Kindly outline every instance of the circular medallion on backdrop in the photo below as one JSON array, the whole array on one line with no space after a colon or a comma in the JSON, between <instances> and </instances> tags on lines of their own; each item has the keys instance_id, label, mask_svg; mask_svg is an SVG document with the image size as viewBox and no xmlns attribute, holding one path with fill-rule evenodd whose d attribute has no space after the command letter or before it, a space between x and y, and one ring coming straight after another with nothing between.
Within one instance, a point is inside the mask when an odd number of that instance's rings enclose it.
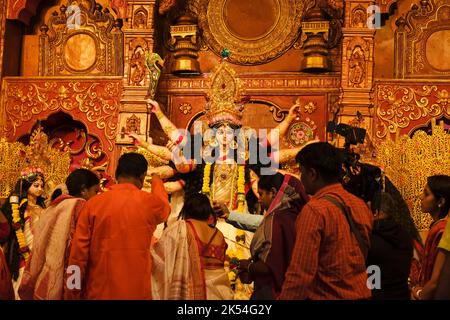
<instances>
[{"instance_id":1,"label":"circular medallion on backdrop","mask_svg":"<svg viewBox=\"0 0 450 320\"><path fill-rule=\"evenodd\" d=\"M212 50L219 55L223 48L229 49L231 53L228 60L233 63L245 65L252 65L265 63L276 58L288 50L298 37L301 25L301 18L311 4L307 3L303 0L200 0L199 15L199 25L202 30L205 41Z\"/></svg>"},{"instance_id":2,"label":"circular medallion on backdrop","mask_svg":"<svg viewBox=\"0 0 450 320\"><path fill-rule=\"evenodd\" d=\"M258 0L258 6L266 9L262 11L255 10L255 5L253 1L231 0L226 0L224 4L224 21L228 31L236 37L245 40L252 40L261 39L272 31L277 26L280 15L280 0ZM253 16L253 19L248 18Z\"/></svg>"},{"instance_id":3,"label":"circular medallion on backdrop","mask_svg":"<svg viewBox=\"0 0 450 320\"><path fill-rule=\"evenodd\" d=\"M313 121L308 118L307 122L301 122L293 124L289 129L287 137L288 142L291 146L298 147L303 145L309 141L314 139L314 130L317 128Z\"/></svg>"},{"instance_id":4,"label":"circular medallion on backdrop","mask_svg":"<svg viewBox=\"0 0 450 320\"><path fill-rule=\"evenodd\" d=\"M440 71L450 71L450 50L447 49L450 48L450 30L441 30L433 33L429 36L426 42L426 57L429 64L434 68Z\"/></svg>"},{"instance_id":5,"label":"circular medallion on backdrop","mask_svg":"<svg viewBox=\"0 0 450 320\"><path fill-rule=\"evenodd\" d=\"M84 33L78 33L69 37L66 41L64 45L64 61L69 69L75 72L85 72L94 67L95 63L97 59L97 52L96 43L94 39L91 35Z\"/></svg>"}]
</instances>

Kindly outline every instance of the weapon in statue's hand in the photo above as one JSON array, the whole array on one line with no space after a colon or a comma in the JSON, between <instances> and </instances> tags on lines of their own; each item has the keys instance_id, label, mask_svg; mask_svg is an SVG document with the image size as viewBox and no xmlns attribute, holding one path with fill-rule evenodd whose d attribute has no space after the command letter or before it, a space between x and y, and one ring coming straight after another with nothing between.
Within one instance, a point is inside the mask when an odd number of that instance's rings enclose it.
<instances>
[{"instance_id":1,"label":"weapon in statue's hand","mask_svg":"<svg viewBox=\"0 0 450 320\"><path fill-rule=\"evenodd\" d=\"M149 85L147 92L146 99L150 99L154 100L155 98L159 80L161 73L161 69L164 65L164 60L157 53L153 52L147 52L145 57L145 61L147 69L148 69L150 78ZM150 111L148 107L147 108L146 131L146 142L148 141L149 131L149 127Z\"/></svg>"}]
</instances>

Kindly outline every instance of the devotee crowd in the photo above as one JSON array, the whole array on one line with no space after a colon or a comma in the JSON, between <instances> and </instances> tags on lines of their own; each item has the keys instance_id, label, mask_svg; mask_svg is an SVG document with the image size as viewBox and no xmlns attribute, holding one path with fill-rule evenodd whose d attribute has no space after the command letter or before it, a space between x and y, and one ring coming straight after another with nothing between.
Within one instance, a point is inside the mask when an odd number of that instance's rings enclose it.
<instances>
[{"instance_id":1,"label":"devotee crowd","mask_svg":"<svg viewBox=\"0 0 450 320\"><path fill-rule=\"evenodd\" d=\"M149 165L143 154L127 153L120 157L115 173L116 183L108 191L99 193L99 176L86 169L77 169L68 176L65 184L58 187L45 204L43 197L45 178L40 170L25 171L0 211L0 240L3 248L0 252L0 298L29 300L112 299L172 299L229 300L235 298L225 266L237 269L238 285L251 286L251 299L310 300L350 299L355 300L417 300L450 299L450 226L447 222L450 206L450 177L445 175L429 176L420 198L422 211L431 215L433 221L424 242L415 226L408 207L400 193L378 167L361 163L353 174L346 174L340 149L325 142L315 142L305 146L295 157L301 173L297 176L277 171L259 176L254 204L259 206L261 214L237 213L199 193L186 196L180 213L175 221L167 222L171 209L163 181L155 172L151 177L151 192L142 191ZM226 254L228 244L217 226L219 220L253 234L250 246L250 257L229 261ZM159 239L153 237L156 227L163 223L165 227Z\"/></svg>"}]
</instances>

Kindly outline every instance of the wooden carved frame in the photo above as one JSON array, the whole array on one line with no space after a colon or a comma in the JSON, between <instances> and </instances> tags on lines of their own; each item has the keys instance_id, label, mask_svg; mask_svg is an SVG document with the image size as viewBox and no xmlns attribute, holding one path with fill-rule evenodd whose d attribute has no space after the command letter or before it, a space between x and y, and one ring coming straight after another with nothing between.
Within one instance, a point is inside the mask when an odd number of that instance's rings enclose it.
<instances>
[{"instance_id":1,"label":"wooden carved frame","mask_svg":"<svg viewBox=\"0 0 450 320\"><path fill-rule=\"evenodd\" d=\"M98 75L105 76L123 75L123 34L121 30L121 20L116 20L108 8L103 9L100 5L93 0L80 2L68 0L67 6L63 5L59 7L59 12L55 11L45 24L41 26L39 68L39 75L44 76ZM76 48L83 43L85 46L82 52ZM74 59L70 54L77 55Z\"/></svg>"},{"instance_id":2,"label":"wooden carved frame","mask_svg":"<svg viewBox=\"0 0 450 320\"><path fill-rule=\"evenodd\" d=\"M274 0L278 9L277 21L269 32L263 35L253 38L244 38L234 34L227 28L225 20L225 5L227 0L198 0L190 2L195 2L195 9L198 10L198 24L203 33L204 42L218 55L225 47L231 51L229 61L236 64L247 65L255 65L268 62L280 56L290 48L299 36L301 27L302 16L314 3L313 1L299 0Z\"/></svg>"},{"instance_id":3,"label":"wooden carved frame","mask_svg":"<svg viewBox=\"0 0 450 320\"><path fill-rule=\"evenodd\" d=\"M417 78L422 79L427 78L446 77L450 77L450 68L446 69L440 69L435 66L428 60L427 53L427 43L430 38L439 32L446 32L450 33L450 3L445 0L422 0L419 5L414 4L405 17L401 17L396 21L397 29L395 33L395 74L396 78Z\"/></svg>"}]
</instances>

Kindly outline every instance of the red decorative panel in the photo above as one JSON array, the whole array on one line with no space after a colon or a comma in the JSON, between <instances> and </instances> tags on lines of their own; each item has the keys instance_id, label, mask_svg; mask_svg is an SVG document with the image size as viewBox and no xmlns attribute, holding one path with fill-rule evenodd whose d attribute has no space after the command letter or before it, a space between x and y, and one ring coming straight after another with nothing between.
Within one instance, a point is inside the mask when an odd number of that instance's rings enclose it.
<instances>
[{"instance_id":1,"label":"red decorative panel","mask_svg":"<svg viewBox=\"0 0 450 320\"><path fill-rule=\"evenodd\" d=\"M101 143L103 150L108 157L112 153L117 132L118 115L122 90L122 79L115 77L108 79L79 79L9 78L4 78L2 100L0 106L0 115L2 115L0 134L5 136L10 140L14 140L21 136L26 135L38 121L48 119L51 115L61 111L68 114L75 120L82 122L90 134L98 138Z\"/></svg>"},{"instance_id":2,"label":"red decorative panel","mask_svg":"<svg viewBox=\"0 0 450 320\"><path fill-rule=\"evenodd\" d=\"M32 17L36 14L36 10L38 6L42 0L9 0L7 10L7 18L13 20L17 19L28 25Z\"/></svg>"},{"instance_id":3,"label":"red decorative panel","mask_svg":"<svg viewBox=\"0 0 450 320\"><path fill-rule=\"evenodd\" d=\"M377 138L384 138L389 134L393 135L398 134L408 134L416 128L424 125L429 122L432 118L438 118L445 117L450 119L450 83L437 81L429 82L384 81L376 83L376 98L375 102L376 110L376 114L374 126L375 133Z\"/></svg>"},{"instance_id":4,"label":"red decorative panel","mask_svg":"<svg viewBox=\"0 0 450 320\"><path fill-rule=\"evenodd\" d=\"M127 11L127 4L125 0L110 0L110 5L113 10L117 13L117 18L123 19L128 18Z\"/></svg>"},{"instance_id":5,"label":"red decorative panel","mask_svg":"<svg viewBox=\"0 0 450 320\"><path fill-rule=\"evenodd\" d=\"M398 1L396 0L376 0L376 4L380 7L381 13L389 13L390 8L391 6L392 5Z\"/></svg>"}]
</instances>

